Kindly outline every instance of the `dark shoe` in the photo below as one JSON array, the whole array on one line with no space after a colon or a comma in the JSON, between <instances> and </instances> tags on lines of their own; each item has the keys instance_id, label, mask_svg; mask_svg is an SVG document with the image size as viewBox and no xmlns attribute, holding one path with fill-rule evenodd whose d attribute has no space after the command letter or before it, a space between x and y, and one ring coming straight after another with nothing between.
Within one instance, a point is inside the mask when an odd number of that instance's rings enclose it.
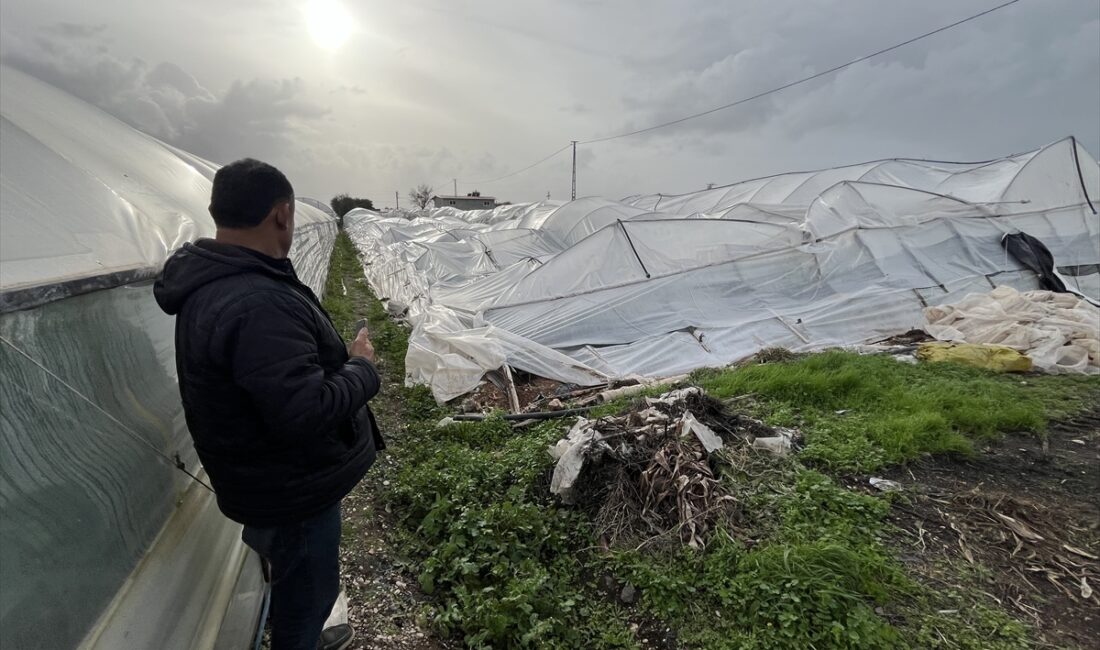
<instances>
[{"instance_id":1,"label":"dark shoe","mask_svg":"<svg viewBox=\"0 0 1100 650\"><path fill-rule=\"evenodd\" d=\"M341 624L323 630L322 634L317 646L318 650L343 650L348 647L354 638L354 630L349 624Z\"/></svg>"}]
</instances>

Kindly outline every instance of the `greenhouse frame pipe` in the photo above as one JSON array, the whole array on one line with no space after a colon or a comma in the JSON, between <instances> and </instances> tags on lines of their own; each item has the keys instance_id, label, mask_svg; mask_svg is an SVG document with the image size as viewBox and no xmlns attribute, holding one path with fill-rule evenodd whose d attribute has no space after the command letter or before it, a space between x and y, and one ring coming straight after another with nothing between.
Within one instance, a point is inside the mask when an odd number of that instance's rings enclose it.
<instances>
[{"instance_id":1,"label":"greenhouse frame pipe","mask_svg":"<svg viewBox=\"0 0 1100 650\"><path fill-rule=\"evenodd\" d=\"M559 418L585 414L595 407L582 407L557 411L550 411L526 413L506 414L502 416L504 420L512 421L535 420L543 420ZM461 414L450 417L457 422L479 422L489 419L494 416L481 414Z\"/></svg>"}]
</instances>

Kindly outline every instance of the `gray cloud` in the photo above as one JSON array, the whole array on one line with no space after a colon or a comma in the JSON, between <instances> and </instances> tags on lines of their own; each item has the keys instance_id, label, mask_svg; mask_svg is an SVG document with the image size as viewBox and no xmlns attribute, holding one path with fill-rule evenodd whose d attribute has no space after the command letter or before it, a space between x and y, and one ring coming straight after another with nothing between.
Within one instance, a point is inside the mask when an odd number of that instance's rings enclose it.
<instances>
[{"instance_id":1,"label":"gray cloud","mask_svg":"<svg viewBox=\"0 0 1100 650\"><path fill-rule=\"evenodd\" d=\"M19 67L94 103L159 137L219 162L249 154L279 163L303 191L325 197L341 191L385 199L420 182L441 185L459 177L460 191L477 189L516 201L569 194L570 162L567 151L525 173L475 187L472 182L501 176L535 161L568 142L652 125L744 97L895 43L995 4L997 0L884 3L877 0L700 0L688 5L660 0L564 0L552 3L482 0L474 13L456 11L451 0L377 3L344 2L361 29L338 51L321 48L310 38L300 7L267 0L239 2L146 3L136 0L91 4L72 1L4 0L2 52L21 60ZM894 156L979 159L1035 147L1072 133L1093 153L1100 152L1100 47L1100 11L1095 1L1049 0L1022 3L835 75L676 127L578 149L578 192L612 197L651 191L679 192L771 173Z\"/></svg>"},{"instance_id":2,"label":"gray cloud","mask_svg":"<svg viewBox=\"0 0 1100 650\"><path fill-rule=\"evenodd\" d=\"M348 93L354 95L364 95L368 92L364 87L357 85L341 85L329 91L334 94L339 93Z\"/></svg>"},{"instance_id":3,"label":"gray cloud","mask_svg":"<svg viewBox=\"0 0 1100 650\"><path fill-rule=\"evenodd\" d=\"M676 126L637 137L636 141L690 138L692 133L722 138L733 148L739 137L764 135L790 141L831 131L862 139L907 137L942 156L964 147L1002 153L1043 144L1073 131L1093 152L1100 148L1100 127L1094 113L1100 101L1097 60L1100 17L1093 3L1058 3L1055 13L1049 3L1024 3L820 80ZM604 130L607 134L648 126L746 97L894 43L974 12L978 7L952 6L949 13L936 4L890 5L863 0L804 3L794 13L776 4L752 7L734 19L718 20L714 7L686 20L669 37L660 64L633 65L636 83L624 96L625 120Z\"/></svg>"},{"instance_id":4,"label":"gray cloud","mask_svg":"<svg viewBox=\"0 0 1100 650\"><path fill-rule=\"evenodd\" d=\"M43 30L28 40L17 40L7 45L0 54L5 62L100 107L139 129L196 154L221 163L246 155L279 158L294 147L294 142L306 131L302 126L327 115L327 108L306 98L306 85L302 79L256 79L234 82L224 93L217 95L203 86L195 77L174 63L162 62L152 66L137 57L127 60L116 57L100 43L87 40L102 33L101 27L62 23ZM73 34L81 38L61 38Z\"/></svg>"},{"instance_id":5,"label":"gray cloud","mask_svg":"<svg viewBox=\"0 0 1100 650\"><path fill-rule=\"evenodd\" d=\"M91 38L101 35L107 28L107 24L89 24L66 22L61 22L42 28L45 32L69 39L74 39Z\"/></svg>"}]
</instances>

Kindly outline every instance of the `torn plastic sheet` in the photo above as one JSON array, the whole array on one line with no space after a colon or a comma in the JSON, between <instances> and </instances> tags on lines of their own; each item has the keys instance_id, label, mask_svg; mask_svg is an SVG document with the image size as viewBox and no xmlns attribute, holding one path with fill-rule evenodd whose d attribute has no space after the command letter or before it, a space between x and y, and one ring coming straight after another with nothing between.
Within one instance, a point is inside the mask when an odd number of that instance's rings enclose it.
<instances>
[{"instance_id":1,"label":"torn plastic sheet","mask_svg":"<svg viewBox=\"0 0 1100 650\"><path fill-rule=\"evenodd\" d=\"M574 503L574 486L580 475L587 457L598 445L606 445L601 434L596 427L598 422L580 417L567 435L549 448L550 455L557 461L552 475L550 490L567 504ZM669 423L668 415L651 407L658 404L669 406L682 403L688 396L699 394L699 388L688 388L667 393L659 398L646 398L650 407L636 414L636 418L641 424L637 431L642 432L656 425L663 427ZM689 411L685 411L674 427L682 437L695 436L708 454L724 447L721 438L709 427L701 422Z\"/></svg>"},{"instance_id":2,"label":"torn plastic sheet","mask_svg":"<svg viewBox=\"0 0 1100 650\"><path fill-rule=\"evenodd\" d=\"M778 456L785 456L789 454L793 447L793 437L790 433L782 432L778 436L762 437L755 438L752 444L753 448L759 450L766 451Z\"/></svg>"},{"instance_id":3,"label":"torn plastic sheet","mask_svg":"<svg viewBox=\"0 0 1100 650\"><path fill-rule=\"evenodd\" d=\"M723 447L723 443L721 439L714 431L704 424L698 421L690 411L686 411L681 419L680 428L680 436L694 435L700 442L707 453L711 453Z\"/></svg>"},{"instance_id":4,"label":"torn plastic sheet","mask_svg":"<svg viewBox=\"0 0 1100 650\"><path fill-rule=\"evenodd\" d=\"M327 629L335 626L348 624L348 598L345 590L341 589L336 601L325 622L322 629Z\"/></svg>"},{"instance_id":5,"label":"torn plastic sheet","mask_svg":"<svg viewBox=\"0 0 1100 650\"><path fill-rule=\"evenodd\" d=\"M903 489L903 486L899 483L895 481L876 477L870 477L868 481L871 486L880 491L887 492L895 492Z\"/></svg>"},{"instance_id":6,"label":"torn plastic sheet","mask_svg":"<svg viewBox=\"0 0 1100 650\"><path fill-rule=\"evenodd\" d=\"M560 496L564 502L568 504L573 502L573 491L574 485L583 467L586 454L592 444L600 439L600 434L594 429L594 422L581 417L564 439L560 440L549 448L549 453L557 462L551 478L551 493Z\"/></svg>"},{"instance_id":7,"label":"torn plastic sheet","mask_svg":"<svg viewBox=\"0 0 1100 650\"><path fill-rule=\"evenodd\" d=\"M1092 299L1075 287L1074 283L1061 275L1049 250L1040 240L1024 232L1006 234L1002 239L1002 244L1009 253L1038 276L1041 289L1064 293L1069 292L1087 300L1095 306L1100 307L1100 301Z\"/></svg>"},{"instance_id":8,"label":"torn plastic sheet","mask_svg":"<svg viewBox=\"0 0 1100 650\"><path fill-rule=\"evenodd\" d=\"M918 345L915 354L917 360L929 362L949 362L972 366L996 372L1014 372L1023 373L1030 372L1034 366L1032 360L1021 352L1007 346L969 343L924 342Z\"/></svg>"},{"instance_id":9,"label":"torn plastic sheet","mask_svg":"<svg viewBox=\"0 0 1100 650\"><path fill-rule=\"evenodd\" d=\"M422 325L415 328L409 339L409 350L406 360L408 371L405 382L409 385L428 384L437 400L444 402L467 393L477 387L485 373L507 365L540 377L550 377L579 386L592 386L608 382L607 375L554 350L492 326L466 328L454 313L433 307L428 310Z\"/></svg>"},{"instance_id":10,"label":"torn plastic sheet","mask_svg":"<svg viewBox=\"0 0 1100 650\"><path fill-rule=\"evenodd\" d=\"M644 399L648 406L664 405L669 406L684 400L691 396L703 393L698 387L691 386L684 388L674 390L657 397L648 397Z\"/></svg>"}]
</instances>

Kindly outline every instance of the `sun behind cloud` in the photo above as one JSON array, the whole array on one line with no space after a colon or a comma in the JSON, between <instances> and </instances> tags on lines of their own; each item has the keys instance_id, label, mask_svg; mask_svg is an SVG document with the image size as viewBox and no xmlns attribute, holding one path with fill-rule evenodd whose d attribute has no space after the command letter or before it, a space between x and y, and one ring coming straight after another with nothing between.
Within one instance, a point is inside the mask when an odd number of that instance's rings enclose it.
<instances>
[{"instance_id":1,"label":"sun behind cloud","mask_svg":"<svg viewBox=\"0 0 1100 650\"><path fill-rule=\"evenodd\" d=\"M337 49L345 43L352 35L356 29L355 21L350 13L339 0L309 0L306 5L304 11L309 32L317 46L332 51Z\"/></svg>"}]
</instances>

